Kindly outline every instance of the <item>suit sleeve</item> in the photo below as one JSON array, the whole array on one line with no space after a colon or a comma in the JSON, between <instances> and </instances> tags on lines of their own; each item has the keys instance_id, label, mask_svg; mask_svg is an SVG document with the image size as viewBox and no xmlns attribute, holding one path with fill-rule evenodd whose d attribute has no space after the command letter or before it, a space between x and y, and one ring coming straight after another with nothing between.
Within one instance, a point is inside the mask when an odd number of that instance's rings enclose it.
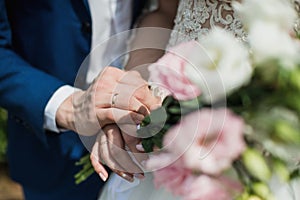
<instances>
[{"instance_id":1,"label":"suit sleeve","mask_svg":"<svg viewBox=\"0 0 300 200\"><path fill-rule=\"evenodd\" d=\"M6 11L5 2L4 0L0 0L0 106L7 109L10 114L22 122L22 124L36 134L36 135L42 142L47 143L45 133L43 128L44 118L44 110L49 100L54 92L65 83L56 78L45 73L35 68L24 60L12 50L11 41L11 33Z\"/></svg>"}]
</instances>

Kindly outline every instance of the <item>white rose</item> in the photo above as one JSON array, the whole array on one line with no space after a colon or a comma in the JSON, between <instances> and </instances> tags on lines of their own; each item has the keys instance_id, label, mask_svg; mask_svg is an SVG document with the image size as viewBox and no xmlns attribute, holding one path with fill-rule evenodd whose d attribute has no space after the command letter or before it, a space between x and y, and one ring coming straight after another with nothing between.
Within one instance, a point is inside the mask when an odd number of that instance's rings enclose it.
<instances>
[{"instance_id":1,"label":"white rose","mask_svg":"<svg viewBox=\"0 0 300 200\"><path fill-rule=\"evenodd\" d=\"M275 24L270 23L257 22L251 26L248 37L251 48L252 49L254 62L259 65L263 64L269 61L274 60L279 61L282 66L292 70L299 61L299 43L297 43L295 39L291 38L289 34L281 29Z\"/></svg>"},{"instance_id":2,"label":"white rose","mask_svg":"<svg viewBox=\"0 0 300 200\"><path fill-rule=\"evenodd\" d=\"M204 99L207 103L211 102L212 103L226 98L226 95L245 84L250 80L253 71L249 61L248 50L241 44L243 43L237 41L235 37L222 29L217 28L212 30L209 34L200 41L200 45L188 56L189 66L185 67L186 76L193 82L199 86Z\"/></svg>"},{"instance_id":3,"label":"white rose","mask_svg":"<svg viewBox=\"0 0 300 200\"><path fill-rule=\"evenodd\" d=\"M247 29L251 26L258 21L269 23L276 23L280 27L287 31L291 31L297 18L297 14L295 10L290 1L286 0L243 0L243 3L233 2L232 4L235 10L239 15L246 29Z\"/></svg>"}]
</instances>

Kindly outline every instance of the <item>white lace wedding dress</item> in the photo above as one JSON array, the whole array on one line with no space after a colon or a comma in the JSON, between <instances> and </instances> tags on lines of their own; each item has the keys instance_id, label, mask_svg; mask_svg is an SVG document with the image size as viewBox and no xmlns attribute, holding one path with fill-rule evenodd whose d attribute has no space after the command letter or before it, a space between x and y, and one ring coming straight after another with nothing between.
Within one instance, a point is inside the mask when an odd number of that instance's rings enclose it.
<instances>
[{"instance_id":1,"label":"white lace wedding dress","mask_svg":"<svg viewBox=\"0 0 300 200\"><path fill-rule=\"evenodd\" d=\"M247 36L243 29L242 24L231 6L232 0L180 0L177 15L175 21L175 25L170 38L168 47L171 47L183 42L193 40L199 40L203 35L207 34L210 29L217 26L232 32L236 37L236 38L242 42L247 40ZM155 189L152 180L153 178L150 172L148 173L145 180L140 180L136 179L132 184L128 182L116 175L112 174L102 192L98 200L175 200L180 200L181 198L173 196L172 194L162 189ZM289 186L285 188L278 187L275 181L272 186L276 191L278 199L293 199L300 200L300 194L294 194L294 190L300 190L299 184Z\"/></svg>"}]
</instances>

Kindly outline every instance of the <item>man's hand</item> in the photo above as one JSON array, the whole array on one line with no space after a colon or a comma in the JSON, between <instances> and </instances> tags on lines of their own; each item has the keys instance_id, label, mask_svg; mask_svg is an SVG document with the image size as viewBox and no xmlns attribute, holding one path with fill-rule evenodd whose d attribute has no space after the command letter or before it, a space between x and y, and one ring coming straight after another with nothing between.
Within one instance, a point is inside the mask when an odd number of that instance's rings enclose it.
<instances>
[{"instance_id":1,"label":"man's hand","mask_svg":"<svg viewBox=\"0 0 300 200\"><path fill-rule=\"evenodd\" d=\"M128 124L135 125L140 123L149 112L149 108L156 102L158 102L149 89L146 81L142 79L139 73L131 71L127 72L111 67L106 67L86 91L82 91L76 92L64 101L59 108L56 114L56 122L59 127L75 131L81 135L88 136L94 135L100 131L104 127L109 124Z\"/></svg>"}]
</instances>

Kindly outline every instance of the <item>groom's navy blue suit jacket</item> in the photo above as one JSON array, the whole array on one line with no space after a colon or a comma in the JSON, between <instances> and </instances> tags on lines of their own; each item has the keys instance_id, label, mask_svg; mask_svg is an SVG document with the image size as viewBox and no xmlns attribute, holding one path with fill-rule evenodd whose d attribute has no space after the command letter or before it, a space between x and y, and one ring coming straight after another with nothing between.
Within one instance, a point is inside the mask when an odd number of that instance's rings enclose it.
<instances>
[{"instance_id":1,"label":"groom's navy blue suit jacket","mask_svg":"<svg viewBox=\"0 0 300 200\"><path fill-rule=\"evenodd\" d=\"M67 84L73 85L75 77L80 65L90 50L91 38L91 20L87 2L82 0L0 0L0 106L8 110L9 114L8 125L9 138L8 151L8 159L12 178L23 185L25 194L28 199L46 200L95 199L102 184L99 178L95 175L79 186L75 186L73 176L80 169L73 165L85 152L84 148L76 133L70 132L59 134L49 133L43 129L44 109L51 95L61 86ZM134 10L138 11L142 0L138 0Z\"/></svg>"}]
</instances>

